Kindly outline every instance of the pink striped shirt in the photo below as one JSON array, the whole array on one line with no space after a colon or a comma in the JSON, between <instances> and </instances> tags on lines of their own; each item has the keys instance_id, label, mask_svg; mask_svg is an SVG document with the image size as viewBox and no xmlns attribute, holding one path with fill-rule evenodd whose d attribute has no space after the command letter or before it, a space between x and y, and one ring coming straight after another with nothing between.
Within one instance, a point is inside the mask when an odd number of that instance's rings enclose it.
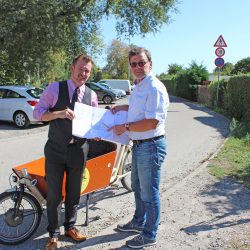
<instances>
[{"instance_id":1,"label":"pink striped shirt","mask_svg":"<svg viewBox=\"0 0 250 250\"><path fill-rule=\"evenodd\" d=\"M40 121L42 120L42 115L49 110L49 109L54 107L57 102L58 98L59 90L59 82L53 82L46 88L40 98L39 102L35 107L33 114L34 118ZM76 87L72 81L71 79L67 80L69 96L69 97L71 101L73 94ZM95 92L91 90L91 106L96 107L98 107L98 101L97 96ZM83 98L85 91L85 86L84 84L80 87L79 88L78 101L81 102Z\"/></svg>"}]
</instances>

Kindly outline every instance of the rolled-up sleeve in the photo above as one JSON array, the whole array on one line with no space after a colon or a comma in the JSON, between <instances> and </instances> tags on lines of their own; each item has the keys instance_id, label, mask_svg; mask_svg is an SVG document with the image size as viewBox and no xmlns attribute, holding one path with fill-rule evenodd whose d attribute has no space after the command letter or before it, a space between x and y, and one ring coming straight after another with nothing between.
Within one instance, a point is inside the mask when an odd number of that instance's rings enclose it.
<instances>
[{"instance_id":1,"label":"rolled-up sleeve","mask_svg":"<svg viewBox=\"0 0 250 250\"><path fill-rule=\"evenodd\" d=\"M166 100L164 100L164 96L162 92L158 91L157 88L152 88L152 89L149 96L148 95L145 109L145 118L148 119L154 119L159 120L157 121L163 120L166 118L166 114L167 110L165 110L166 108Z\"/></svg>"},{"instance_id":2,"label":"rolled-up sleeve","mask_svg":"<svg viewBox=\"0 0 250 250\"><path fill-rule=\"evenodd\" d=\"M55 97L56 92L58 95L58 87L56 83L53 83L49 85L48 86L44 91L42 94L38 103L35 107L33 114L34 118L40 121L42 121L42 117L44 113L48 111L50 108L54 106L57 100L55 100L56 95Z\"/></svg>"}]
</instances>

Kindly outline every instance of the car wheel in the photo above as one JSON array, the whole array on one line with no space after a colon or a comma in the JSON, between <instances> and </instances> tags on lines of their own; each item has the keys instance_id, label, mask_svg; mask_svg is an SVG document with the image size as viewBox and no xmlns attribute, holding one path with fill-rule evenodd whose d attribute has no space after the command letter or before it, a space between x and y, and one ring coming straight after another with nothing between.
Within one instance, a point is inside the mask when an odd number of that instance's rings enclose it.
<instances>
[{"instance_id":1,"label":"car wheel","mask_svg":"<svg viewBox=\"0 0 250 250\"><path fill-rule=\"evenodd\" d=\"M20 111L17 111L14 116L14 122L17 127L22 128L27 128L29 126L30 122L27 116L24 112Z\"/></svg>"},{"instance_id":2,"label":"car wheel","mask_svg":"<svg viewBox=\"0 0 250 250\"><path fill-rule=\"evenodd\" d=\"M113 100L113 98L111 96L107 95L103 97L103 102L106 104L111 104Z\"/></svg>"}]
</instances>

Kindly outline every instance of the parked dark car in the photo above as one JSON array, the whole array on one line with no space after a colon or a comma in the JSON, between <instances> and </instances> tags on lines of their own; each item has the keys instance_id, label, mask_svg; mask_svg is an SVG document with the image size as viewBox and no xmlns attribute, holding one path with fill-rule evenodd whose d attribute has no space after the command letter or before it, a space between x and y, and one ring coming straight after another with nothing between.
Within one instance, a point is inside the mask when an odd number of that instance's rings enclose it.
<instances>
[{"instance_id":1,"label":"parked dark car","mask_svg":"<svg viewBox=\"0 0 250 250\"><path fill-rule=\"evenodd\" d=\"M126 92L123 90L119 89L115 89L111 88L108 84L102 83L97 83L100 85L106 88L107 89L115 91L114 92L122 97L125 97L126 96Z\"/></svg>"},{"instance_id":2,"label":"parked dark car","mask_svg":"<svg viewBox=\"0 0 250 250\"><path fill-rule=\"evenodd\" d=\"M103 101L103 103L107 104L111 104L112 102L117 100L121 98L121 96L113 91L104 87L97 83L91 82L86 82L86 86L93 90L97 94L98 100L99 101Z\"/></svg>"}]
</instances>

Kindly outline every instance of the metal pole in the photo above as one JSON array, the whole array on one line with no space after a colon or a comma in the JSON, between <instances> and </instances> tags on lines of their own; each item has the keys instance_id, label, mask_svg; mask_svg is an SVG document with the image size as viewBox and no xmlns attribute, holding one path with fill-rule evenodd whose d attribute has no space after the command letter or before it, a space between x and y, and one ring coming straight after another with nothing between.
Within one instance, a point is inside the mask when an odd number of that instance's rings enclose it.
<instances>
[{"instance_id":1,"label":"metal pole","mask_svg":"<svg viewBox=\"0 0 250 250\"><path fill-rule=\"evenodd\" d=\"M130 64L128 59L128 80L130 80ZM129 50L130 48L130 31L129 33Z\"/></svg>"},{"instance_id":2,"label":"metal pole","mask_svg":"<svg viewBox=\"0 0 250 250\"><path fill-rule=\"evenodd\" d=\"M219 94L219 88L220 74L220 67L218 67L218 81L216 93L216 106L218 106Z\"/></svg>"}]
</instances>

